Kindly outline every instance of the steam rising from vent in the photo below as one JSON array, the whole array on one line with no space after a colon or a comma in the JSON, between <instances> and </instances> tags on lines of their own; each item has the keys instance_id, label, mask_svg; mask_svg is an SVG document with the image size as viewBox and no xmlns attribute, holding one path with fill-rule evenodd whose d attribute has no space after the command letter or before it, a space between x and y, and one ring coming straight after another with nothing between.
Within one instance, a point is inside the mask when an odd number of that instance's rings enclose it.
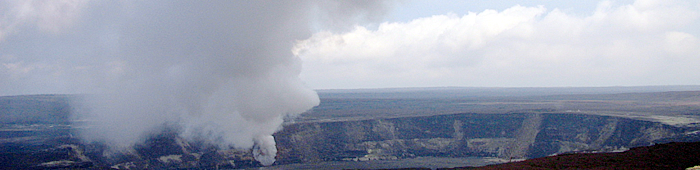
<instances>
[{"instance_id":1,"label":"steam rising from vent","mask_svg":"<svg viewBox=\"0 0 700 170\"><path fill-rule=\"evenodd\" d=\"M256 146L254 146L253 151L254 158L260 162L262 164L266 166L273 164L275 161L275 157L277 150L275 146L275 141L273 136L269 135L267 136L263 136L255 139L256 143Z\"/></svg>"},{"instance_id":2,"label":"steam rising from vent","mask_svg":"<svg viewBox=\"0 0 700 170\"><path fill-rule=\"evenodd\" d=\"M254 148L254 157L264 165L274 164L276 151L273 133L279 130L284 118L301 113L319 104L319 97L300 80L301 60L290 52L295 41L311 37L310 25L325 26L312 20L310 16L327 15L326 20L358 19L353 13L362 15L381 13L383 3L372 1L215 1L90 1L56 1L25 3L18 1L0 2L0 36L0 90L0 95L48 93L83 93L94 94L75 104L75 120L85 120L91 127L79 132L85 140L104 142L115 148L126 148L143 141L148 135L159 132L163 126L176 126L182 130L181 136L187 139L203 139L221 147ZM344 4L354 4L352 10L343 10L343 15L329 15L335 12L323 9L341 9ZM334 29L339 25L324 25Z\"/></svg>"}]
</instances>

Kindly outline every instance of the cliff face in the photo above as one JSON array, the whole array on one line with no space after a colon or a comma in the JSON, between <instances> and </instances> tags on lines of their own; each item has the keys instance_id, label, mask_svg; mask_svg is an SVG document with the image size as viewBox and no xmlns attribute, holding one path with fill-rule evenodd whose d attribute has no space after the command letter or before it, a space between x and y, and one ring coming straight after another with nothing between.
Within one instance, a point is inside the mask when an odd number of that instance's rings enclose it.
<instances>
[{"instance_id":1,"label":"cliff face","mask_svg":"<svg viewBox=\"0 0 700 170\"><path fill-rule=\"evenodd\" d=\"M508 114L461 114L365 120L357 121L301 123L285 126L283 130L275 134L279 149L278 162L283 163L314 162L335 160L340 161L356 161L397 159L421 156L456 157L483 156L511 159L532 158L570 152L607 151L623 150L630 147L651 145L658 140L682 135L686 128L670 126L658 123L607 116L546 113L510 113Z\"/></svg>"},{"instance_id":2,"label":"cliff face","mask_svg":"<svg viewBox=\"0 0 700 170\"><path fill-rule=\"evenodd\" d=\"M592 115L544 113L472 114L460 114L328 122L308 122L285 125L283 130L275 134L279 150L276 165L295 163L314 163L328 161L349 161L391 160L420 157L499 157L505 159L517 159L543 157L548 155L572 152L590 152L623 150L630 147L650 145L657 141L662 141L697 138L697 129L673 126L652 122L615 117ZM252 157L251 152L246 150L222 149L198 143L192 143L179 138L176 131L166 131L150 138L130 151L110 156L105 156L106 148L99 144L85 144L69 135L70 127L66 126L8 126L4 131L0 131L5 138L1 142L0 162L8 168L22 169L108 167L123 169L162 168L240 168L261 166Z\"/></svg>"}]
</instances>

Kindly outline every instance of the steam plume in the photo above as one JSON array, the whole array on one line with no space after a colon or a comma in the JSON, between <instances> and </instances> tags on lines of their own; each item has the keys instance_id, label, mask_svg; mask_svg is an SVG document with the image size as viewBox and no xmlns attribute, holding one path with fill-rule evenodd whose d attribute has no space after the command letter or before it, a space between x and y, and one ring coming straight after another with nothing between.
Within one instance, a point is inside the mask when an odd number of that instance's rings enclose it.
<instances>
[{"instance_id":1,"label":"steam plume","mask_svg":"<svg viewBox=\"0 0 700 170\"><path fill-rule=\"evenodd\" d=\"M301 60L290 52L295 41L310 37L311 15L333 14L323 9L329 6L339 10L344 3L353 4L352 10L345 10L343 15L329 15L332 20L347 18L357 19L353 13L376 14L383 4L370 1L344 1L331 3L323 1L157 1L93 1L65 0L61 1L5 1L0 8L5 11L0 18L0 87L0 95L39 93L85 93L98 94L76 104L75 119L89 120L92 128L79 132L85 140L105 142L116 148L133 146L165 124L174 124L182 128L182 137L204 139L223 147L254 148L254 157L264 165L271 165L275 160L276 149L273 134L279 129L284 117L301 113L320 103L317 94L300 81Z\"/></svg>"}]
</instances>

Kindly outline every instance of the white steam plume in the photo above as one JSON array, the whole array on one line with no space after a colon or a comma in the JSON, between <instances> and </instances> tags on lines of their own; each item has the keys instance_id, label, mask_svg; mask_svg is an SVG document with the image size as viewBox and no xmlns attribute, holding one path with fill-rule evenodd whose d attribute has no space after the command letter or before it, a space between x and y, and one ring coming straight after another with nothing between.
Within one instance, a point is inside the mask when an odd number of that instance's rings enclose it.
<instances>
[{"instance_id":1,"label":"white steam plume","mask_svg":"<svg viewBox=\"0 0 700 170\"><path fill-rule=\"evenodd\" d=\"M265 165L271 165L275 160L276 148L273 133L279 130L284 117L301 113L320 103L317 94L297 78L301 70L301 60L290 52L295 41L309 38L312 24L323 25L312 21L313 15L329 15L330 19L339 20L346 18L358 19L353 14L380 14L384 4L371 1L340 1L336 3L321 1L185 1L156 0L152 1L99 1L58 0L54 1L0 1L0 62L0 95L48 93L85 93L96 94L80 103L75 112L75 118L88 120L93 127L80 132L86 141L103 141L116 148L132 146L165 125L176 125L182 128L182 136L189 139L204 139L222 147L255 148L255 158ZM352 10L344 10L342 15L331 15L344 4L353 4ZM330 5L334 11L323 10Z\"/></svg>"},{"instance_id":2,"label":"white steam plume","mask_svg":"<svg viewBox=\"0 0 700 170\"><path fill-rule=\"evenodd\" d=\"M269 135L265 136L261 136L257 138L255 138L256 144L256 146L254 146L253 151L254 158L264 165L270 165L274 163L276 161L274 155L276 155L277 149L275 146L275 141L273 136Z\"/></svg>"}]
</instances>

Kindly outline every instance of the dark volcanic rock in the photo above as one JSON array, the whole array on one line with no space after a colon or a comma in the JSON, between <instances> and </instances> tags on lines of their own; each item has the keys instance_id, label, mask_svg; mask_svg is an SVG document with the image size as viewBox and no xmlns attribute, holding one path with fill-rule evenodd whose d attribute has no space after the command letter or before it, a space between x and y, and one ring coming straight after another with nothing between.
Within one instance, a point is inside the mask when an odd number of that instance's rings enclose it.
<instances>
[{"instance_id":1,"label":"dark volcanic rock","mask_svg":"<svg viewBox=\"0 0 700 170\"><path fill-rule=\"evenodd\" d=\"M518 162L487 166L476 169L661 169L665 170L682 169L695 166L700 164L700 142L694 142L692 143L677 143L659 144L651 146L633 148L627 151L619 153L590 153L568 154L532 159ZM456 169L475 169L473 168L453 168Z\"/></svg>"}]
</instances>

